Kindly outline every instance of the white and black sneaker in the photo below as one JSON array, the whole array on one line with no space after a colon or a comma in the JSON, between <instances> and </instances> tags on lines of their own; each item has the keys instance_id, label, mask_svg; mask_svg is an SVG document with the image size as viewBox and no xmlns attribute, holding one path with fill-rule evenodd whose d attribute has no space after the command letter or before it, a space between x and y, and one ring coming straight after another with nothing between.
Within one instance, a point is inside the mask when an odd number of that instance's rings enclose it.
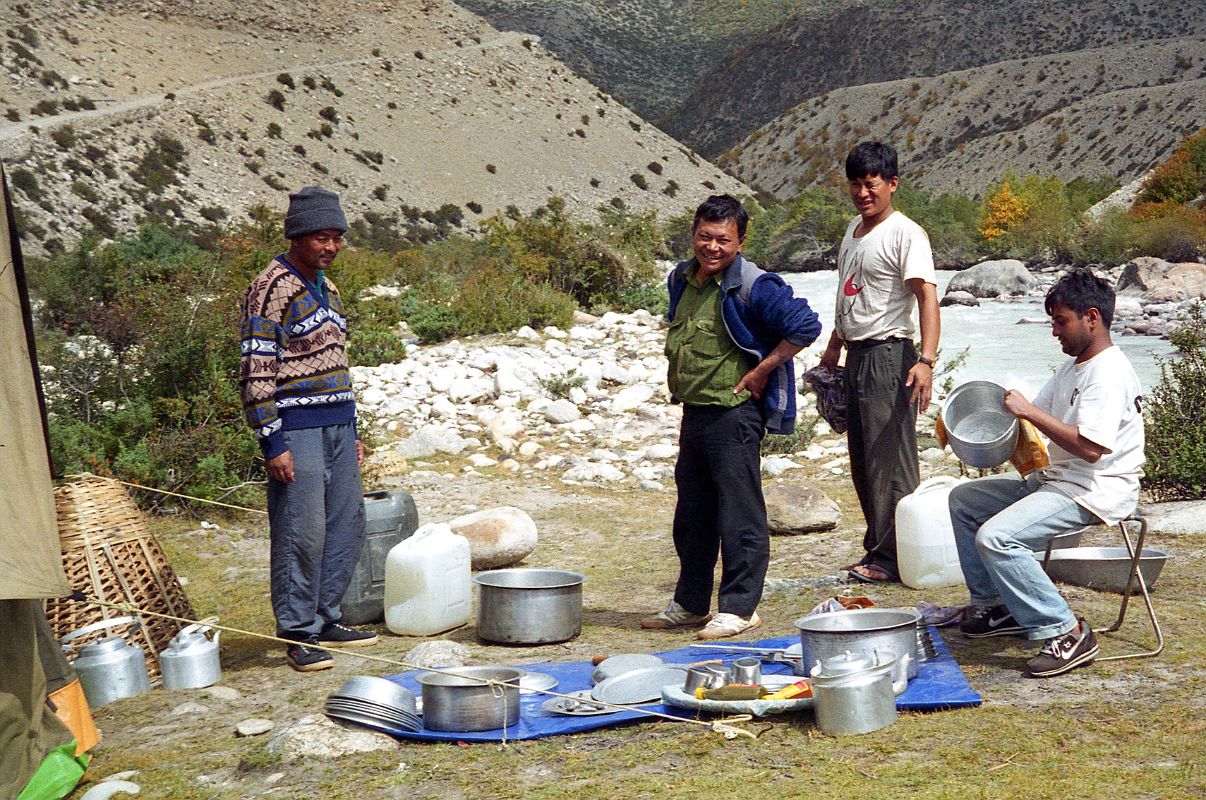
<instances>
[{"instance_id":1,"label":"white and black sneaker","mask_svg":"<svg viewBox=\"0 0 1206 800\"><path fill-rule=\"evenodd\" d=\"M1045 640L1039 654L1027 662L1027 670L1032 677L1049 677L1059 675L1092 662L1099 652L1099 647L1092 629L1083 618L1078 618L1078 626L1068 633Z\"/></svg>"},{"instance_id":2,"label":"white and black sneaker","mask_svg":"<svg viewBox=\"0 0 1206 800\"><path fill-rule=\"evenodd\" d=\"M1005 605L998 605L993 607L979 606L971 607L960 624L960 632L970 638L982 638L994 636L1017 634L1026 630L1016 620Z\"/></svg>"}]
</instances>

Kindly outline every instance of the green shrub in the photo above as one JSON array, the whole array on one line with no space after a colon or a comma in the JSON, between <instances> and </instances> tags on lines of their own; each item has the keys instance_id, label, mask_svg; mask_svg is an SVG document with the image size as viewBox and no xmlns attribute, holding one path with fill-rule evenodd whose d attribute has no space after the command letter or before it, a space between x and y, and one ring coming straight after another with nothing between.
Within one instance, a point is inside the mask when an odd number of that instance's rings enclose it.
<instances>
[{"instance_id":1,"label":"green shrub","mask_svg":"<svg viewBox=\"0 0 1206 800\"><path fill-rule=\"evenodd\" d=\"M1188 321L1168 336L1177 352L1161 362L1161 379L1149 394L1146 403L1146 458L1144 485L1158 500L1197 499L1206 494L1206 321L1201 303L1192 306Z\"/></svg>"},{"instance_id":2,"label":"green shrub","mask_svg":"<svg viewBox=\"0 0 1206 800\"><path fill-rule=\"evenodd\" d=\"M20 167L15 167L8 175L9 180L14 188L20 190L31 200L36 201L42 196L40 184L35 174L30 170Z\"/></svg>"},{"instance_id":3,"label":"green shrub","mask_svg":"<svg viewBox=\"0 0 1206 800\"><path fill-rule=\"evenodd\" d=\"M538 380L541 386L551 397L560 399L567 398L573 388L579 388L585 385L586 377L577 373L576 369L571 369L567 371L552 374L547 378Z\"/></svg>"},{"instance_id":4,"label":"green shrub","mask_svg":"<svg viewBox=\"0 0 1206 800\"><path fill-rule=\"evenodd\" d=\"M285 107L286 99L283 93L276 89L272 89L265 95L265 101L274 108L279 111L283 111Z\"/></svg>"},{"instance_id":5,"label":"green shrub","mask_svg":"<svg viewBox=\"0 0 1206 800\"><path fill-rule=\"evenodd\" d=\"M639 284L629 284L621 288L617 296L616 310L625 313L630 313L639 309L643 309L656 316L664 316L668 311L668 295L665 283L659 282Z\"/></svg>"},{"instance_id":6,"label":"green shrub","mask_svg":"<svg viewBox=\"0 0 1206 800\"><path fill-rule=\"evenodd\" d=\"M1206 212L1193 206L1166 202L1140 206L1132 211L1134 250L1140 254L1149 255L1175 262L1193 261L1206 251Z\"/></svg>"},{"instance_id":7,"label":"green shrub","mask_svg":"<svg viewBox=\"0 0 1206 800\"><path fill-rule=\"evenodd\" d=\"M151 145L143 155L131 173L132 178L152 192L158 194L163 192L167 186L178 183L177 172L187 173L184 163L188 151L181 142L170 135L161 133L154 135Z\"/></svg>"},{"instance_id":8,"label":"green shrub","mask_svg":"<svg viewBox=\"0 0 1206 800\"><path fill-rule=\"evenodd\" d=\"M456 314L450 308L434 305L428 305L409 317L407 321L410 328L421 341L430 343L442 341L454 335L458 330L460 323Z\"/></svg>"},{"instance_id":9,"label":"green shrub","mask_svg":"<svg viewBox=\"0 0 1206 800\"><path fill-rule=\"evenodd\" d=\"M292 76L288 73L281 73L276 77L276 81L290 89L295 89L295 84Z\"/></svg>"},{"instance_id":10,"label":"green shrub","mask_svg":"<svg viewBox=\"0 0 1206 800\"><path fill-rule=\"evenodd\" d=\"M768 434L764 436L760 449L762 455L791 454L803 450L812 440L815 434L815 427L819 417L812 416L808 417L797 417L795 429L791 434Z\"/></svg>"},{"instance_id":11,"label":"green shrub","mask_svg":"<svg viewBox=\"0 0 1206 800\"><path fill-rule=\"evenodd\" d=\"M65 125L51 131L50 136L57 146L64 151L70 150L79 142L79 138L71 125Z\"/></svg>"}]
</instances>

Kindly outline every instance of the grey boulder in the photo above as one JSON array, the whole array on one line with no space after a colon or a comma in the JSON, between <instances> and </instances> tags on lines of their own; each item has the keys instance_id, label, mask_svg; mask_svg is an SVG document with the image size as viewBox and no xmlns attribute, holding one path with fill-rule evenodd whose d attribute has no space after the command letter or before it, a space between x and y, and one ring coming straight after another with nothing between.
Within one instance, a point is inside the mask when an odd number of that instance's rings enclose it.
<instances>
[{"instance_id":1,"label":"grey boulder","mask_svg":"<svg viewBox=\"0 0 1206 800\"><path fill-rule=\"evenodd\" d=\"M947 294L958 291L964 291L978 298L987 298L1025 296L1035 285L1037 281L1026 268L1023 262L1015 259L1004 259L981 262L955 275L948 285Z\"/></svg>"},{"instance_id":2,"label":"grey boulder","mask_svg":"<svg viewBox=\"0 0 1206 800\"><path fill-rule=\"evenodd\" d=\"M837 504L820 490L808 485L788 483L779 483L768 486L764 491L770 533L780 535L795 535L832 530L840 524L842 514Z\"/></svg>"}]
</instances>

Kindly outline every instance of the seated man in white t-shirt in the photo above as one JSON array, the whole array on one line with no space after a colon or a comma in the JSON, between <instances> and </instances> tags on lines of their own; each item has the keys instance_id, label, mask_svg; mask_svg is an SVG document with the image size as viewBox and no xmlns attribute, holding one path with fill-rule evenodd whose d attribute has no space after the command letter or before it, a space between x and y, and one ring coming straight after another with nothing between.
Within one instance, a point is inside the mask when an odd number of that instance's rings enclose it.
<instances>
[{"instance_id":1,"label":"seated man in white t-shirt","mask_svg":"<svg viewBox=\"0 0 1206 800\"><path fill-rule=\"evenodd\" d=\"M1054 535L1099 522L1115 524L1135 510L1145 454L1140 383L1128 359L1109 337L1116 296L1108 282L1080 268L1061 277L1046 295L1045 307L1052 320L1052 332L1069 358L1031 403L1016 389L1005 392L1005 409L1036 426L1050 441L1050 467L1022 479L1015 476L991 476L958 485L950 494L949 505L960 560L973 607L959 627L965 635L975 638L1018 633L1044 642L1039 654L1027 662L1027 672L1036 678L1057 675L1091 662L1100 650L1089 624L1075 616L1032 553L1044 549Z\"/></svg>"}]
</instances>

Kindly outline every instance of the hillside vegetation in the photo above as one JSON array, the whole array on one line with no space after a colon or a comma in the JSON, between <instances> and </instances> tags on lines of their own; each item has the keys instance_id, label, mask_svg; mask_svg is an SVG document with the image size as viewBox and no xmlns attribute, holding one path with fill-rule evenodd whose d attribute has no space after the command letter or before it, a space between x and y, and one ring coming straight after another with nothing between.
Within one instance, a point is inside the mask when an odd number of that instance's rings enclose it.
<instances>
[{"instance_id":1,"label":"hillside vegetation","mask_svg":"<svg viewBox=\"0 0 1206 800\"><path fill-rule=\"evenodd\" d=\"M11 86L0 103L0 154L9 170L23 169L33 176L14 193L28 249L35 252L65 248L89 230L111 238L134 231L142 221L211 223L237 217L259 203L283 209L286 192L314 182L341 191L349 216L404 228L417 210L452 206L466 230L510 206L529 212L559 194L572 214L596 218L600 207L678 212L714 190L743 192L744 187L637 117L520 33L501 33L451 2L424 0L384 3L354 0L336 6L289 0L266 11L257 6L209 0L183 5L128 1L96 4L52 0L40 7L19 3L0 6L0 65Z\"/></svg>"},{"instance_id":2,"label":"hillside vegetation","mask_svg":"<svg viewBox=\"0 0 1206 800\"><path fill-rule=\"evenodd\" d=\"M695 86L699 78L725 59L734 48L746 43L793 14L856 5L870 0L617 0L460 0L461 5L483 16L497 28L540 35L543 45L589 80L606 89L646 119L657 120L679 105Z\"/></svg>"},{"instance_id":3,"label":"hillside vegetation","mask_svg":"<svg viewBox=\"0 0 1206 800\"><path fill-rule=\"evenodd\" d=\"M668 133L710 155L716 155L802 102L838 88L942 74L998 62L1168 39L1201 40L1206 34L1206 6L1200 0L1184 3L1138 0L1124 4L1097 0L1072 5L1051 0L982 3L897 0L857 7L798 14L733 53L699 81L696 89L662 125ZM851 116L857 121L880 112L873 106ZM1111 91L1104 81L1097 91Z\"/></svg>"},{"instance_id":4,"label":"hillside vegetation","mask_svg":"<svg viewBox=\"0 0 1206 800\"><path fill-rule=\"evenodd\" d=\"M840 173L845 155L856 142L870 138L891 142L900 152L905 179L927 189L979 195L1005 172L1057 174L1065 180L1103 176L1125 182L1141 174L1170 153L1180 139L1206 123L1201 100L1206 94L1206 39L1177 39L1010 60L929 78L914 78L838 89L806 101L748 136L718 161L746 182L782 199Z\"/></svg>"}]
</instances>

